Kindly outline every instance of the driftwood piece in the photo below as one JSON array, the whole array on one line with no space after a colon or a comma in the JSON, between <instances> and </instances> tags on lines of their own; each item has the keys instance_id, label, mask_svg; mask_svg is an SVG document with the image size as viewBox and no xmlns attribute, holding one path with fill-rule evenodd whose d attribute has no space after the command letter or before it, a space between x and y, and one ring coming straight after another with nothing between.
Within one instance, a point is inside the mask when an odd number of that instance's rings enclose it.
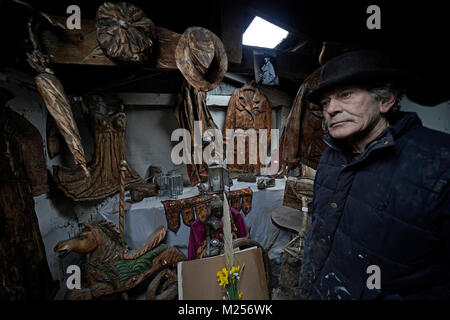
<instances>
[{"instance_id":1,"label":"driftwood piece","mask_svg":"<svg viewBox=\"0 0 450 320\"><path fill-rule=\"evenodd\" d=\"M158 186L154 183L138 183L130 186L129 190L130 192L131 199L133 202L137 202L142 201L145 197L149 197L154 196L158 194Z\"/></svg>"},{"instance_id":2,"label":"driftwood piece","mask_svg":"<svg viewBox=\"0 0 450 320\"><path fill-rule=\"evenodd\" d=\"M260 136L259 129L267 129L267 150L270 150L270 146L272 118L271 106L266 96L262 94L259 90L251 85L247 85L234 91L229 102L226 116L223 137L224 135L224 147L227 157L227 169L231 172L259 174L261 168L265 167L266 157L260 157L258 148ZM256 130L256 141L251 142L254 148L250 148L250 138L245 138L245 154L241 156L245 163L238 164L238 146L237 139L239 139L236 129L241 129L245 131L252 129ZM230 144L234 139L234 149L226 150ZM231 129L234 133L228 137L226 130Z\"/></svg>"},{"instance_id":3,"label":"driftwood piece","mask_svg":"<svg viewBox=\"0 0 450 320\"><path fill-rule=\"evenodd\" d=\"M178 291L178 279L175 273L168 269L165 269L159 273L151 282L146 292L146 300L173 300L177 297Z\"/></svg>"},{"instance_id":4,"label":"driftwood piece","mask_svg":"<svg viewBox=\"0 0 450 320\"><path fill-rule=\"evenodd\" d=\"M114 61L130 63L144 63L148 61L151 55L156 36L155 33L155 27L152 21L146 17L144 12L139 8L130 3L122 2L113 3L111 2L105 2L97 9L96 16L97 39L100 46L107 57Z\"/></svg>"},{"instance_id":5,"label":"driftwood piece","mask_svg":"<svg viewBox=\"0 0 450 320\"><path fill-rule=\"evenodd\" d=\"M89 107L89 114L92 126L94 130L94 137L95 149L93 159L88 165L89 176L85 175L81 170L73 170L64 167L54 166L54 178L59 188L63 190L66 195L75 201L81 201L98 200L114 194L118 192L120 188L120 161L126 159L125 150L125 140L126 118L125 113L107 105L100 96L92 96L85 98ZM139 176L127 163L125 186L142 181Z\"/></svg>"},{"instance_id":6,"label":"driftwood piece","mask_svg":"<svg viewBox=\"0 0 450 320\"><path fill-rule=\"evenodd\" d=\"M48 191L47 180L47 172L43 150L42 140L38 131L23 117L8 108L0 106L0 300L52 299L56 288L50 272L35 210L32 192L36 195Z\"/></svg>"}]
</instances>

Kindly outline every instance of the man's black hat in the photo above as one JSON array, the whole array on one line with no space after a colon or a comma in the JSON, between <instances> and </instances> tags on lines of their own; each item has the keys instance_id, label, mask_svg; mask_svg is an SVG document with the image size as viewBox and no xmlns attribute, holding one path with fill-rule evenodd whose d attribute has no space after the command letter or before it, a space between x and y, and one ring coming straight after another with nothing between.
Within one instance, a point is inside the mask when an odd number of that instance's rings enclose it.
<instances>
[{"instance_id":1,"label":"man's black hat","mask_svg":"<svg viewBox=\"0 0 450 320\"><path fill-rule=\"evenodd\" d=\"M373 50L359 50L343 54L332 59L323 66L320 75L321 80L320 84L310 90L306 98L313 103L320 105L320 97L325 93L339 86L346 85L374 85L389 81L400 84L406 79L406 74L398 68L395 68L390 58L380 52Z\"/></svg>"}]
</instances>

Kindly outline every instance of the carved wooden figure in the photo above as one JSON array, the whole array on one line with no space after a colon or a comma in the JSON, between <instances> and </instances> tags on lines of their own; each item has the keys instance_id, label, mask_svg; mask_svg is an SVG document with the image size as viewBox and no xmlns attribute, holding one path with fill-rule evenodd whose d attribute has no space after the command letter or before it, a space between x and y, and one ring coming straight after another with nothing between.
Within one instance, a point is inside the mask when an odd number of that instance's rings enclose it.
<instances>
[{"instance_id":1,"label":"carved wooden figure","mask_svg":"<svg viewBox=\"0 0 450 320\"><path fill-rule=\"evenodd\" d=\"M267 129L267 150L270 150L270 146L272 119L271 108L270 104L266 96L262 94L259 90L251 85L247 85L234 91L229 102L225 121L224 134L224 147L226 151L227 163L228 170L234 172L259 174L261 168L265 166L266 158L260 156L258 148L260 136L260 129ZM250 137L245 138L245 149L241 150L238 147L239 134L237 128L244 131L254 129L256 134L253 136L257 139L250 142ZM228 136L226 130L231 128L235 132ZM234 147L231 147L232 139Z\"/></svg>"},{"instance_id":2,"label":"carved wooden figure","mask_svg":"<svg viewBox=\"0 0 450 320\"><path fill-rule=\"evenodd\" d=\"M47 172L43 149L42 139L37 129L23 117L8 108L4 107L5 95L0 87L0 246L0 300L47 299L52 299L57 289L50 272L35 210L33 196L48 192L47 179Z\"/></svg>"},{"instance_id":3,"label":"carved wooden figure","mask_svg":"<svg viewBox=\"0 0 450 320\"><path fill-rule=\"evenodd\" d=\"M179 261L185 260L183 253L177 249L162 243L166 233L166 228L160 227L155 230L142 245L133 250L128 250L120 234L111 223L104 221L98 221L85 224L80 234L73 238L59 242L53 250L62 258L72 251L82 254L89 254L87 263L83 265L83 274L86 279L87 287L67 292L66 299L72 300L88 300L100 298L112 294L126 291L136 286L149 277L168 267L175 267ZM166 289L173 290L171 287Z\"/></svg>"},{"instance_id":4,"label":"carved wooden figure","mask_svg":"<svg viewBox=\"0 0 450 320\"><path fill-rule=\"evenodd\" d=\"M40 73L34 79L38 90L44 101L47 109L54 119L61 134L64 138L74 158L75 163L80 165L86 174L88 174L86 167L86 159L78 129L75 122L70 104L64 90L63 86L59 80L54 74L50 66L50 56L42 53L39 49L39 45L33 30L33 20L31 19L28 24L28 31L33 50L27 54L27 61L31 67Z\"/></svg>"},{"instance_id":5,"label":"carved wooden figure","mask_svg":"<svg viewBox=\"0 0 450 320\"><path fill-rule=\"evenodd\" d=\"M305 79L299 90L288 118L286 127L280 140L280 144L282 164L282 168L288 167L290 169L297 167L302 163L317 170L317 165L322 154L326 147L326 143L322 140L322 136L326 133L326 128L323 121L323 115L319 106L307 101L306 96L310 89L319 84L320 80L320 68Z\"/></svg>"},{"instance_id":6,"label":"carved wooden figure","mask_svg":"<svg viewBox=\"0 0 450 320\"><path fill-rule=\"evenodd\" d=\"M101 96L95 95L84 98L89 108L89 115L94 132L95 152L92 160L88 165L89 177L79 170L72 170L64 167L54 166L54 176L59 188L63 190L66 195L75 201L84 201L102 199L118 192L120 188L120 161L126 159L125 150L125 140L126 116L124 112L115 107L111 107L106 104ZM142 181L139 175L127 164L125 186Z\"/></svg>"},{"instance_id":7,"label":"carved wooden figure","mask_svg":"<svg viewBox=\"0 0 450 320\"><path fill-rule=\"evenodd\" d=\"M124 2L119 2L115 3L109 2L105 2L97 9L96 18L97 38L99 44L106 56L115 61L121 62L142 63L147 62L152 53L153 46L156 42L155 27L152 21L146 17L144 12L140 9L132 4Z\"/></svg>"},{"instance_id":8,"label":"carved wooden figure","mask_svg":"<svg viewBox=\"0 0 450 320\"><path fill-rule=\"evenodd\" d=\"M194 163L194 151L195 135L194 131L195 127L195 121L199 121L201 125L201 134L208 129L218 129L218 128L214 121L206 104L206 92L197 90L186 81L184 81L182 87L179 101L175 113L178 123L180 127L186 129L190 132L191 144L191 155L192 163ZM187 164L188 177L192 185L194 185L200 182L207 182L207 166L202 160L202 164ZM208 141L203 141L203 145L202 150L204 150L209 143Z\"/></svg>"}]
</instances>

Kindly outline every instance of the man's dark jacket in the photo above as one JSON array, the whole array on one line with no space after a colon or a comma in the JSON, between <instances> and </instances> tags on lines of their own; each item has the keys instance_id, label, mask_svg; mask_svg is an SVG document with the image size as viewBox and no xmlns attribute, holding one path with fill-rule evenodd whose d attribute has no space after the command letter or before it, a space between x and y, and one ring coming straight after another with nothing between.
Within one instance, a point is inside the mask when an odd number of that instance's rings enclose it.
<instances>
[{"instance_id":1,"label":"man's dark jacket","mask_svg":"<svg viewBox=\"0 0 450 320\"><path fill-rule=\"evenodd\" d=\"M423 127L416 113L397 112L393 117L388 128L376 139L368 145L363 153L353 157L344 147L328 135L323 138L329 146L322 155L315 178L312 223L306 239L303 262L296 292L299 299L417 299L450 298L450 135ZM373 269L367 269L372 265L379 266L382 287L370 289L367 284L376 284Z\"/></svg>"}]
</instances>

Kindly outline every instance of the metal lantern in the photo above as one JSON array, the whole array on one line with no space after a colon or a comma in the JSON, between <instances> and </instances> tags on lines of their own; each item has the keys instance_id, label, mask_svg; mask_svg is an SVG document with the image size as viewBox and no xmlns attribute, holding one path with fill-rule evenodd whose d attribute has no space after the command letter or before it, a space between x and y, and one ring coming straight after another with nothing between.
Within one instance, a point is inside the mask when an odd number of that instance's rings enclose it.
<instances>
[{"instance_id":1,"label":"metal lantern","mask_svg":"<svg viewBox=\"0 0 450 320\"><path fill-rule=\"evenodd\" d=\"M230 180L229 176L228 171L223 165L213 165L208 167L208 177L209 191L215 193L221 193L225 191L225 186L229 187L230 185Z\"/></svg>"}]
</instances>

